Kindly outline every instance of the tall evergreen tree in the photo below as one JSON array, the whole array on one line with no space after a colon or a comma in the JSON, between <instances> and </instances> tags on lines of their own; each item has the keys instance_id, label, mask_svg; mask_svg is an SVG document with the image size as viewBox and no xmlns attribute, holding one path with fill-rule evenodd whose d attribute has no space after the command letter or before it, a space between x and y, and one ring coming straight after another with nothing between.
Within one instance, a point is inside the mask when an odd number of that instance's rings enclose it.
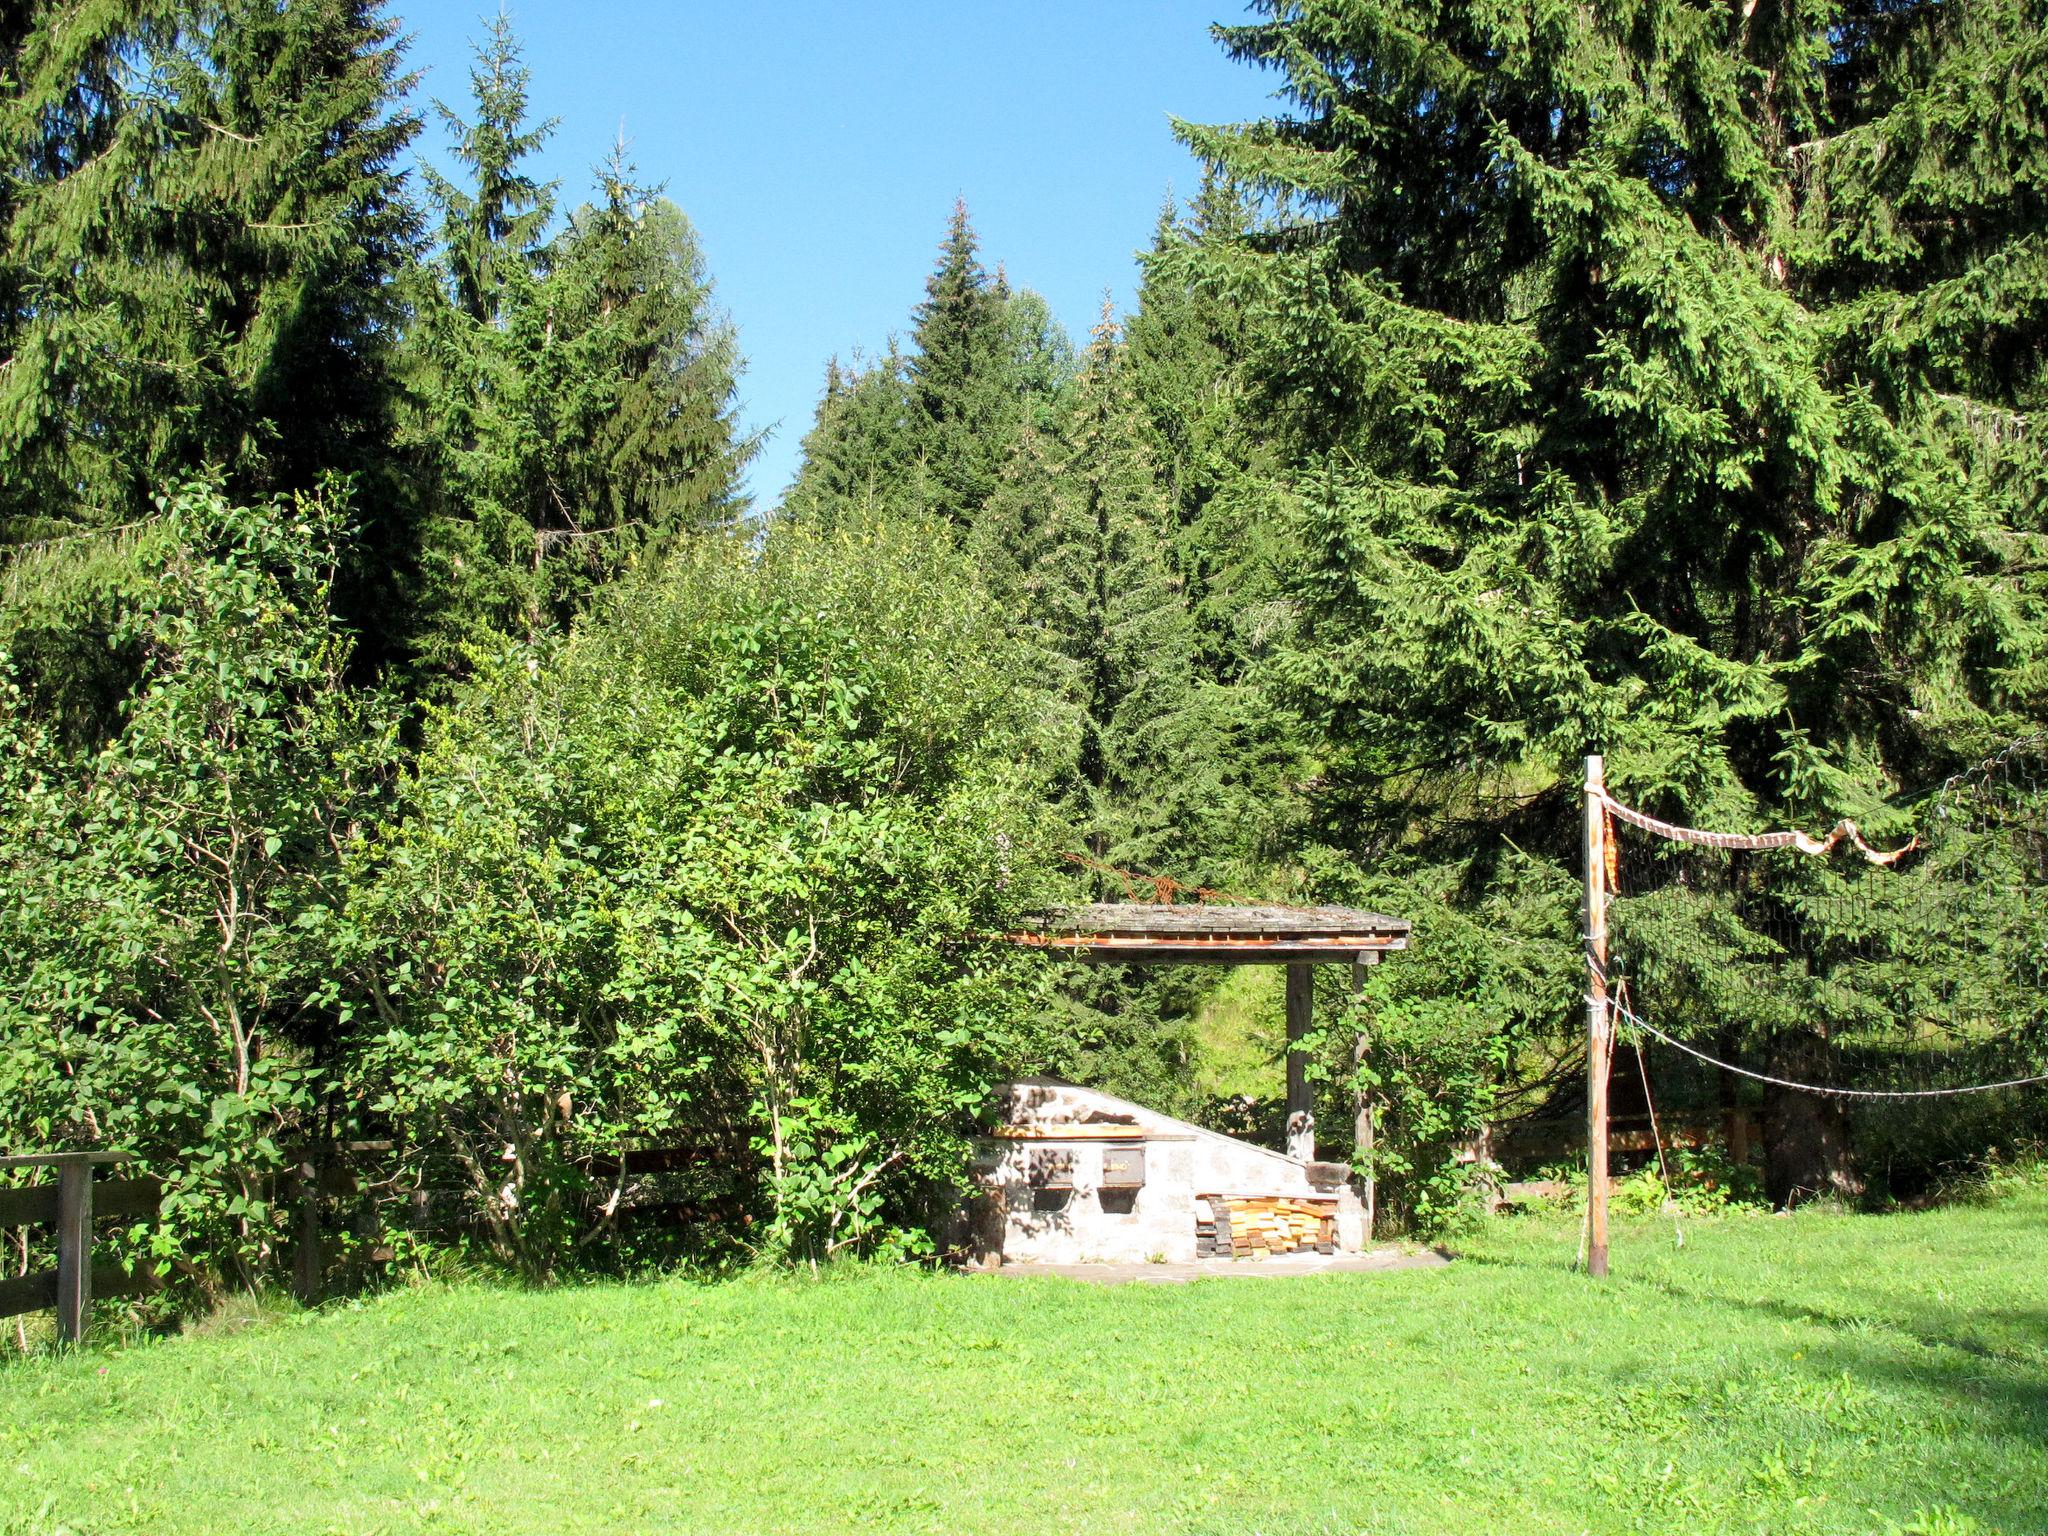
<instances>
[{"instance_id":1,"label":"tall evergreen tree","mask_svg":"<svg viewBox=\"0 0 2048 1536\"><path fill-rule=\"evenodd\" d=\"M1244 871L1259 822L1243 795L1239 731L1246 723L1244 694L1206 679L1198 663L1196 626L1172 560L1173 514L1133 384L1130 356L1107 309L1079 370L1046 426L1026 425L995 495L969 535L969 548L1040 661L1043 685L1068 715L1075 744L1074 768L1059 797L1077 849L1103 865L1220 883ZM1206 978L1090 971L1064 988L1081 1052L1068 1068L1159 1103L1188 1100L1189 1014ZM1087 877L1104 898L1124 894L1118 877L1101 872Z\"/></svg>"},{"instance_id":2,"label":"tall evergreen tree","mask_svg":"<svg viewBox=\"0 0 2048 1536\"><path fill-rule=\"evenodd\" d=\"M912 401L907 362L893 342L883 356L863 366L858 358L850 369L832 359L811 430L803 440L799 471L780 508L781 515L826 527L843 518L865 521L924 504L924 486L912 433Z\"/></svg>"},{"instance_id":3,"label":"tall evergreen tree","mask_svg":"<svg viewBox=\"0 0 2048 1536\"><path fill-rule=\"evenodd\" d=\"M536 634L570 619L593 591L632 561L650 541L729 522L739 515L738 476L755 448L734 426L737 337L716 308L696 237L679 209L637 179L620 143L597 172L599 198L577 210L563 231L544 239L555 192L524 169L553 124L528 125L527 75L516 38L501 15L478 46L471 118L444 107L453 156L470 174L467 188L435 175L428 183L441 217L442 246L420 276L407 350L411 411L405 435L434 505L426 527L424 664L432 674L461 671L473 650Z\"/></svg>"},{"instance_id":4,"label":"tall evergreen tree","mask_svg":"<svg viewBox=\"0 0 2048 1536\"><path fill-rule=\"evenodd\" d=\"M979 261L978 244L963 201L955 205L938 265L926 283L926 296L914 312L915 353L909 367L918 446L943 512L958 521L969 521L991 493L1007 444L995 429L1003 400L996 376L1002 354L1007 285L994 281Z\"/></svg>"},{"instance_id":5,"label":"tall evergreen tree","mask_svg":"<svg viewBox=\"0 0 2048 1536\"><path fill-rule=\"evenodd\" d=\"M815 521L883 512L938 516L959 527L972 526L995 492L1004 466L1027 425L1045 426L1072 367L1071 346L1042 296L1013 289L1004 274L986 271L964 203L958 203L914 319L913 349L902 354L893 338L883 358L849 372L832 363L796 481L782 502L783 515Z\"/></svg>"},{"instance_id":6,"label":"tall evergreen tree","mask_svg":"<svg viewBox=\"0 0 2048 1536\"><path fill-rule=\"evenodd\" d=\"M629 534L628 547L671 533L729 526L743 513L739 477L759 446L736 425L736 393L741 364L735 328L714 303L711 282L694 230L681 210L655 187L640 183L620 143L599 171L599 200L578 211L552 256L560 317L571 328L597 338L604 372L615 381L581 463L574 496L579 534L601 527ZM599 565L624 559L622 551L600 558Z\"/></svg>"},{"instance_id":7,"label":"tall evergreen tree","mask_svg":"<svg viewBox=\"0 0 2048 1536\"><path fill-rule=\"evenodd\" d=\"M217 3L134 3L8 7L0 79L0 390L0 545L15 549L5 629L18 657L37 657L28 684L81 726L128 685L119 649L103 644L113 608L108 585L148 583L153 571L130 562L140 545L81 536L152 519L153 501L180 481L212 473L243 498L310 488L331 472L356 478L357 524L337 582L338 608L366 637L363 662L379 664L402 629L414 528L390 471L392 279L413 256L416 215L404 197L399 161L414 132L397 27L369 0L221 0Z\"/></svg>"},{"instance_id":8,"label":"tall evergreen tree","mask_svg":"<svg viewBox=\"0 0 2048 1536\"><path fill-rule=\"evenodd\" d=\"M913 435L931 508L959 524L971 523L992 494L1005 459L1034 406L1049 400L1067 371L1066 342L1041 298L1013 291L1004 274L990 275L979 260L978 243L964 203L956 203L937 265L927 282L925 298L914 312L914 353L908 364Z\"/></svg>"},{"instance_id":9,"label":"tall evergreen tree","mask_svg":"<svg viewBox=\"0 0 2048 1536\"><path fill-rule=\"evenodd\" d=\"M1585 8L1530 18L1515 4L1265 0L1263 21L1218 32L1233 57L1280 71L1293 115L1233 128L1181 128L1195 150L1278 209L1271 221L1207 259L1209 281L1269 320L1251 334L1251 376L1296 465L1274 492L1297 511L1305 563L1295 591L1306 623L1284 675L1329 750L1328 835L1341 847L1480 858L1460 890L1487 889L1504 830L1568 858L1574 759L1604 749L1623 793L1702 824L1884 819L1883 798L2040 716L2042 609L2028 554L2041 522L2039 453L2024 419L2042 392L2043 39L2019 0L1871 5L1814 0L1765 9L1686 2L1650 11ZM1776 1191L1850 1184L1838 1136L1808 1136L1784 1118L1775 1140L1828 1150L1804 1167L1773 1164ZM1526 1001L1531 1028L1565 1024L1576 987Z\"/></svg>"},{"instance_id":10,"label":"tall evergreen tree","mask_svg":"<svg viewBox=\"0 0 2048 1536\"><path fill-rule=\"evenodd\" d=\"M378 469L388 428L389 280L410 257L415 216L401 193L399 160L416 127L398 103L406 87L396 24L365 0L231 0L219 4L28 7L33 22L16 43L0 118L10 217L4 234L9 364L0 388L0 523L15 541L140 517L168 481L213 465L245 493L308 487L324 472Z\"/></svg>"},{"instance_id":11,"label":"tall evergreen tree","mask_svg":"<svg viewBox=\"0 0 2048 1536\"><path fill-rule=\"evenodd\" d=\"M530 273L541 261L558 184L537 182L524 165L545 146L559 120L528 121L530 73L508 15L502 10L487 22L488 31L477 47L470 75L473 121L438 100L434 106L448 133L450 155L466 172L474 190L465 190L429 166L422 169L432 203L442 213L439 237L455 308L480 324L499 320L506 286L513 279L502 269L516 263Z\"/></svg>"},{"instance_id":12,"label":"tall evergreen tree","mask_svg":"<svg viewBox=\"0 0 2048 1536\"><path fill-rule=\"evenodd\" d=\"M1174 516L1174 557L1199 623L1205 664L1220 679L1248 678L1268 656L1288 625L1282 573L1293 547L1274 505L1271 484L1276 466L1262 425L1247 405L1244 365L1247 317L1207 276L1204 248L1227 248L1249 225L1244 198L1236 189L1210 174L1187 215L1169 198L1146 256L1138 307L1128 325L1133 388L1145 407Z\"/></svg>"}]
</instances>

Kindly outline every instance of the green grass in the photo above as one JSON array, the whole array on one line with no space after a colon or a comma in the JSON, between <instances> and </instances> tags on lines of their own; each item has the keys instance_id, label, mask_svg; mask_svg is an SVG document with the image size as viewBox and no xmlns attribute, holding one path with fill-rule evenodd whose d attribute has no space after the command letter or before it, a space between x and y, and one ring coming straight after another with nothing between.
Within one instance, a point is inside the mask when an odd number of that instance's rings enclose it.
<instances>
[{"instance_id":1,"label":"green grass","mask_svg":"<svg viewBox=\"0 0 2048 1536\"><path fill-rule=\"evenodd\" d=\"M2048 1531L2048 1188L2036 1186L1989 1205L1889 1216L1746 1216L1691 1223L1681 1251L1663 1221L1617 1228L1614 1278L1603 1286L1571 1273L1572 1230L1555 1218L1500 1221L1467 1242L1463 1261L1439 1271L1104 1288L1057 1280L899 1273L519 1291L431 1287L244 1328L0 1367L0 1530L20 1532L836 1532L1717 1532Z\"/></svg>"},{"instance_id":2,"label":"green grass","mask_svg":"<svg viewBox=\"0 0 2048 1536\"><path fill-rule=\"evenodd\" d=\"M1217 985L1202 1000L1194 1015L1193 1028L1199 1049L1193 1066L1196 1091L1204 1097L1248 1096L1267 1100L1279 1096L1285 1081L1284 967L1248 965L1225 968Z\"/></svg>"}]
</instances>

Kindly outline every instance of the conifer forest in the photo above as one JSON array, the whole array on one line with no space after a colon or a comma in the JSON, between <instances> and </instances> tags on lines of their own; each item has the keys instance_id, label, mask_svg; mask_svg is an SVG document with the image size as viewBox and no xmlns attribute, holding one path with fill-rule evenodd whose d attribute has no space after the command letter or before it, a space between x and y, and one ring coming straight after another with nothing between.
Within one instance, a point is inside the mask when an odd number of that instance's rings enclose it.
<instances>
[{"instance_id":1,"label":"conifer forest","mask_svg":"<svg viewBox=\"0 0 2048 1536\"><path fill-rule=\"evenodd\" d=\"M164 1187L159 1213L107 1241L158 1270L167 1310L290 1279L302 1169L343 1167L322 1283L362 1289L446 1255L540 1281L686 1261L941 1258L997 1084L1050 1074L1273 1146L1281 1134L1280 976L1274 968L1075 966L1001 940L1062 903L1211 899L1360 908L1413 922L1410 950L1312 999L1321 1152L1376 1179L1382 1233L1426 1240L1467 1219L1493 1155L1523 1178L1585 1154L1584 758L1601 754L1615 799L1667 822L1744 834L1854 822L1872 846L1928 849L1894 871L1827 859L1755 879L1633 842L1618 857L1617 953L1650 1023L1766 1077L1908 1087L2048 1072L2041 824L1995 876L1928 841L1980 764L2037 762L2048 715L2048 30L2034 0L1260 0L1214 42L1279 92L1262 120L1171 125L1204 174L1159 208L1135 302L1073 337L961 205L930 209L931 266L904 272L896 340L818 335L821 387L791 486L750 496L744 352L691 219L620 141L573 185L541 177L535 58L504 14L481 21L468 80L415 81L400 13L376 0L33 0L0 8L0 1150L118 1148ZM1799 1102L1650 1042L1662 1113L1751 1113L1756 1145L1691 1151L1690 1175L1768 1201L1906 1201L2048 1135L2048 1097ZM1513 1127L1550 1117L1580 1138L1512 1167ZM626 1188L636 1166L658 1172L659 1221ZM1351 1145L1355 1101L1375 1108L1374 1144Z\"/></svg>"}]
</instances>

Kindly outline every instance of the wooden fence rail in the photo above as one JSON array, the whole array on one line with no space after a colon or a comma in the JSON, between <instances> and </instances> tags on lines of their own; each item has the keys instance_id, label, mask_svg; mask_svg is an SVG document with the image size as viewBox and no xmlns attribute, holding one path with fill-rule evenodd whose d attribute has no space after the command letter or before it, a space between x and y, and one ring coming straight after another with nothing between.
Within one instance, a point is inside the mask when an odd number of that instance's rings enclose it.
<instances>
[{"instance_id":1,"label":"wooden fence rail","mask_svg":"<svg viewBox=\"0 0 2048 1536\"><path fill-rule=\"evenodd\" d=\"M57 1267L0 1281L0 1317L55 1307L60 1341L74 1343L82 1338L92 1295L121 1296L149 1289L154 1280L148 1273L132 1274L118 1265L92 1265L92 1224L96 1217L154 1216L162 1191L158 1180L138 1178L95 1180L95 1168L129 1161L129 1154L114 1152L72 1152L0 1157L0 1169L48 1167L56 1170L56 1183L0 1190L0 1228L46 1225L56 1228Z\"/></svg>"}]
</instances>

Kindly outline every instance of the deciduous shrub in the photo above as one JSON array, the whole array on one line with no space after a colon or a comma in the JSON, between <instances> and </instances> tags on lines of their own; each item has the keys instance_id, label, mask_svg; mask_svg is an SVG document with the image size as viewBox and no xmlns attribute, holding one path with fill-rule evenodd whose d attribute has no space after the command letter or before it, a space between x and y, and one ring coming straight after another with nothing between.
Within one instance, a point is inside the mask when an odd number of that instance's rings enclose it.
<instances>
[{"instance_id":1,"label":"deciduous shrub","mask_svg":"<svg viewBox=\"0 0 2048 1536\"><path fill-rule=\"evenodd\" d=\"M516 652L431 720L393 824L353 861L352 965L372 1006L345 1058L350 1101L364 1118L397 1127L415 1180L452 1167L501 1255L543 1273L614 1223L630 1194L623 1152L638 1144L698 1151L698 1199L723 1199L764 1251L810 1255L923 1240L936 1196L965 1175L965 1138L997 1074L1028 1053L1035 969L995 942L1038 888L1040 713L970 576L934 529L825 534L783 527L759 551L739 541L700 542L624 590L557 653Z\"/></svg>"},{"instance_id":2,"label":"deciduous shrub","mask_svg":"<svg viewBox=\"0 0 2048 1536\"><path fill-rule=\"evenodd\" d=\"M335 855L371 814L395 753L396 715L380 694L345 682L351 646L328 606L344 509L332 495L240 508L200 488L165 502L149 543L163 561L152 587L131 582L113 611L112 642L138 665L109 736L81 747L67 742L0 659L0 1144L10 1149L97 1146L133 1151L167 1186L151 1248L199 1282L260 1269L281 1235L274 1182L314 1103L312 1078L331 1054L340 1013L322 938L343 902Z\"/></svg>"}]
</instances>

